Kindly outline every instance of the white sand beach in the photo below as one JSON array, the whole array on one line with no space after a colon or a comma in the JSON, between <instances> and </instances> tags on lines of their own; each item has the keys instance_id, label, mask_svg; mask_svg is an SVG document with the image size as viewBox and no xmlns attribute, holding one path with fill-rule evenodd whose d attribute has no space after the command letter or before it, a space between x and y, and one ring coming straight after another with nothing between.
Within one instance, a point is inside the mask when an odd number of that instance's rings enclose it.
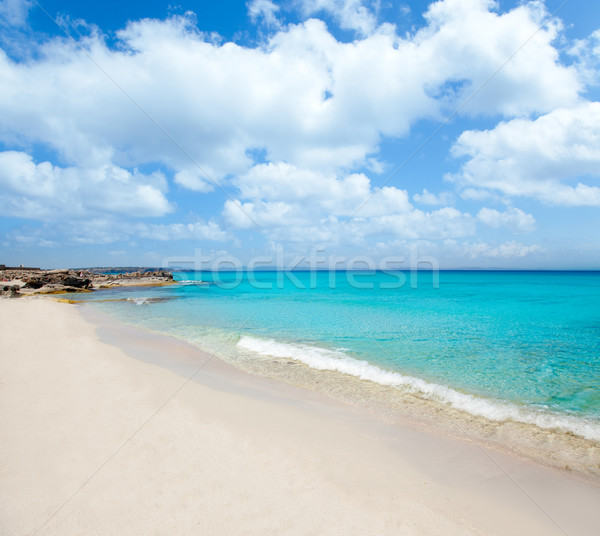
<instances>
[{"instance_id":1,"label":"white sand beach","mask_svg":"<svg viewBox=\"0 0 600 536\"><path fill-rule=\"evenodd\" d=\"M544 534L593 535L600 525L600 487L558 471L469 441L450 438L435 431L380 421L369 412L310 391L244 373L181 342L106 321L99 322L76 306L40 298L0 299L0 535L142 534L289 535L326 534L395 535ZM160 365L168 359L170 369Z\"/></svg>"}]
</instances>

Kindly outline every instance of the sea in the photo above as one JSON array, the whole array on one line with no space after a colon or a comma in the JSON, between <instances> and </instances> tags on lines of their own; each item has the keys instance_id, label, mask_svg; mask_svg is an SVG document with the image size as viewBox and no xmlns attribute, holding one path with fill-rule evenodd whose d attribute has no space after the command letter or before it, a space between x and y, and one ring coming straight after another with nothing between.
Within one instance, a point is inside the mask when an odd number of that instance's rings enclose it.
<instances>
[{"instance_id":1,"label":"sea","mask_svg":"<svg viewBox=\"0 0 600 536\"><path fill-rule=\"evenodd\" d=\"M410 272L282 271L252 272L174 272L175 285L156 287L124 287L71 296L124 322L184 340L235 365L265 362L300 363L318 372L333 371L341 378L370 382L424 398L491 421L513 421L551 430L558 430L600 442L600 272L508 271L417 271Z\"/></svg>"}]
</instances>

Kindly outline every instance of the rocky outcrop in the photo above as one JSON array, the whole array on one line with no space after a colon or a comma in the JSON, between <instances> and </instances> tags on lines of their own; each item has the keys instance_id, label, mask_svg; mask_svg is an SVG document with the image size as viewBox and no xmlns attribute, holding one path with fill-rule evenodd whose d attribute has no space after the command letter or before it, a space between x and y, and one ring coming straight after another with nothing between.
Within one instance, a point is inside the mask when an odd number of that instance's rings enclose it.
<instances>
[{"instance_id":1,"label":"rocky outcrop","mask_svg":"<svg viewBox=\"0 0 600 536\"><path fill-rule=\"evenodd\" d=\"M173 283L173 276L171 272L161 271L136 271L134 272L95 274L91 275L93 283L97 288L104 288L116 286L158 285Z\"/></svg>"},{"instance_id":2,"label":"rocky outcrop","mask_svg":"<svg viewBox=\"0 0 600 536\"><path fill-rule=\"evenodd\" d=\"M70 292L89 291L100 288L119 286L163 285L173 283L173 274L165 271L140 271L120 273L101 273L84 270L45 270L7 269L0 271L0 295L6 296L44 293L48 294Z\"/></svg>"},{"instance_id":3,"label":"rocky outcrop","mask_svg":"<svg viewBox=\"0 0 600 536\"><path fill-rule=\"evenodd\" d=\"M0 288L0 296L7 297L18 297L22 295L20 292L20 285L2 285Z\"/></svg>"},{"instance_id":4,"label":"rocky outcrop","mask_svg":"<svg viewBox=\"0 0 600 536\"><path fill-rule=\"evenodd\" d=\"M89 289L93 287L93 281L89 278L66 270L64 271L53 271L41 272L37 275L23 280L25 284L23 288L37 290L43 287L63 287L72 288L80 290L85 289Z\"/></svg>"}]
</instances>

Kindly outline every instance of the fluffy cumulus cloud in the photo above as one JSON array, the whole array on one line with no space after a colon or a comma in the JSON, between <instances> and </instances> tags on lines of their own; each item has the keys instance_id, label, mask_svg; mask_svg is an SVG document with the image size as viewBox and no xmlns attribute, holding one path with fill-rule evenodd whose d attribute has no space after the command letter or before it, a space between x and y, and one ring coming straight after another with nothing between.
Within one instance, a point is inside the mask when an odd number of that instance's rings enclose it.
<instances>
[{"instance_id":1,"label":"fluffy cumulus cloud","mask_svg":"<svg viewBox=\"0 0 600 536\"><path fill-rule=\"evenodd\" d=\"M535 228L535 218L530 214L528 214L517 208L513 207L503 212L485 207L477 213L477 218L486 225L494 228L507 227L516 234L532 232Z\"/></svg>"},{"instance_id":2,"label":"fluffy cumulus cloud","mask_svg":"<svg viewBox=\"0 0 600 536\"><path fill-rule=\"evenodd\" d=\"M409 135L418 122L443 119L456 110L462 119L484 116L505 121L490 131L467 131L458 138L452 154L467 159L452 179L459 188L483 195L531 196L553 204L600 204L600 189L585 182L598 174L599 103L583 102L583 69L562 64L555 43L561 32L560 22L550 17L540 2L529 2L501 14L491 0L439 0L426 9L423 27L401 37L393 25L378 20L377 2L369 0L305 0L291 3L307 18L325 14L341 28L355 32L352 42L339 41L323 21L314 18L283 26L280 6L269 0L248 0L248 16L269 26L272 33L257 45L245 46L199 32L192 15L130 22L110 44L98 29L91 28L76 42L58 37L44 42L19 62L0 50L0 143L15 150L0 153L0 204L4 213L48 221L61 212L99 222L113 221L108 216L161 217L177 208L171 192L185 190L193 197L224 189L229 193L212 214L232 231L258 227L269 239L359 241L381 234L400 239L428 238L433 240L471 236L480 225L526 233L534 227L534 217L515 208L501 212L483 208L475 217L452 206L454 195L424 190L411 198L429 210L414 207L407 190L389 184L376 191L366 170L384 170L381 142ZM169 240L188 238L223 240L230 235L207 216L193 224L156 222L131 227L138 236ZM36 146L55 156L54 162L35 162L27 152ZM15 1L3 0L0 11L18 18Z\"/></svg>"},{"instance_id":3,"label":"fluffy cumulus cloud","mask_svg":"<svg viewBox=\"0 0 600 536\"><path fill-rule=\"evenodd\" d=\"M364 218L379 214L403 213L412 209L405 191L390 187L383 188L381 192L375 196L371 188L370 181L364 174L350 174L339 179L335 173L323 173L296 167L286 163L270 163L255 166L245 174L238 177L235 182L242 201L228 201L225 206L224 214L227 220L234 226L245 228L256 224L260 227L288 227L305 224L309 225L319 222L345 220L353 216L363 205L360 217ZM365 204L372 196L372 200Z\"/></svg>"},{"instance_id":4,"label":"fluffy cumulus cloud","mask_svg":"<svg viewBox=\"0 0 600 536\"><path fill-rule=\"evenodd\" d=\"M453 110L457 104L464 113L485 114L524 115L552 110L556 106L575 102L582 87L575 69L560 65L558 54L552 43L556 39L559 27L558 22L548 20L543 4L537 2L522 5L502 15L493 12L494 2L487 0L444 0L431 5L425 16L429 24L414 37L422 61L436 70L437 79L430 85L430 93L448 101Z\"/></svg>"},{"instance_id":5,"label":"fluffy cumulus cloud","mask_svg":"<svg viewBox=\"0 0 600 536\"><path fill-rule=\"evenodd\" d=\"M450 192L441 192L437 194L430 192L426 189L423 189L422 194L413 194L413 199L418 203L429 205L447 205L451 204L454 200L454 195Z\"/></svg>"},{"instance_id":6,"label":"fluffy cumulus cloud","mask_svg":"<svg viewBox=\"0 0 600 536\"><path fill-rule=\"evenodd\" d=\"M334 216L352 216L360 209L360 217L369 217L376 214L404 213L411 208L406 191L391 187L384 187L377 195L373 196L370 181L364 174L350 174L339 178L335 173L325 173L306 170L284 163L271 163L256 166L235 181L242 198L254 201L259 200L296 204L308 211L315 209Z\"/></svg>"},{"instance_id":7,"label":"fluffy cumulus cloud","mask_svg":"<svg viewBox=\"0 0 600 536\"><path fill-rule=\"evenodd\" d=\"M175 173L174 177L174 181L178 184L186 188L197 192L206 193L212 191L215 183L208 172L201 168L195 167L181 169L181 170Z\"/></svg>"},{"instance_id":8,"label":"fluffy cumulus cloud","mask_svg":"<svg viewBox=\"0 0 600 536\"><path fill-rule=\"evenodd\" d=\"M215 222L209 222L197 221L199 222L187 223L155 224L140 224L135 227L135 231L142 237L157 240L165 241L189 239L198 240L224 241L230 238L230 235L219 227Z\"/></svg>"},{"instance_id":9,"label":"fluffy cumulus cloud","mask_svg":"<svg viewBox=\"0 0 600 536\"><path fill-rule=\"evenodd\" d=\"M53 220L67 216L76 217L105 212L116 214L124 214L142 217L165 215L173 210L165 196L167 186L165 178L159 171L146 176L136 171L131 172L113 165L106 165L86 168L58 167L48 162L35 163L28 153L14 151L0 152L0 204L3 214L32 219Z\"/></svg>"},{"instance_id":10,"label":"fluffy cumulus cloud","mask_svg":"<svg viewBox=\"0 0 600 536\"><path fill-rule=\"evenodd\" d=\"M249 48L230 43L218 44L196 30L191 17L135 21L118 33L118 47L109 48L100 34L93 32L79 42L84 51L70 41L57 39L43 45L36 58L19 64L0 54L2 139L12 143L40 142L53 146L69 164L90 166L109 161L124 167L159 161L176 172L190 167L189 155L216 178L245 172L253 163L248 150L265 149L268 159L314 169L339 169L363 163L369 153L376 153L382 135L399 136L408 134L410 126L420 119L439 116L445 105L454 105L473 88L478 86L535 30L545 14L525 5L501 16L490 11L488 2L481 0L446 0L432 4L426 15L429 24L414 35L400 38L389 24L377 27L366 37L350 43L337 42L322 21L312 19L276 32L264 46ZM558 105L575 101L580 90L575 70L561 66L552 43L557 31L552 26L543 30L496 76L493 91L486 87L469 105L470 112L486 109L485 113L521 114L547 111ZM123 92L135 102L177 142L167 138ZM313 7L323 9L332 2L315 3ZM121 92L105 73L119 84Z\"/></svg>"},{"instance_id":11,"label":"fluffy cumulus cloud","mask_svg":"<svg viewBox=\"0 0 600 536\"><path fill-rule=\"evenodd\" d=\"M22 26L26 21L30 10L35 3L31 0L0 0L0 26Z\"/></svg>"},{"instance_id":12,"label":"fluffy cumulus cloud","mask_svg":"<svg viewBox=\"0 0 600 536\"><path fill-rule=\"evenodd\" d=\"M453 149L455 157L468 157L460 172L450 178L459 184L498 191L509 196L522 196L533 197L552 205L600 205L600 188L589 182L600 179L600 102L583 102L571 108L559 108L534 120L518 119L503 123L489 131L466 131L459 138Z\"/></svg>"},{"instance_id":13,"label":"fluffy cumulus cloud","mask_svg":"<svg viewBox=\"0 0 600 536\"><path fill-rule=\"evenodd\" d=\"M165 241L186 239L222 241L230 236L214 222L197 221L192 223L148 224L142 223L134 225L126 224L124 218L154 218L173 213L174 207L166 198L167 182L163 174L156 172L146 175L135 170L131 172L113 165L107 165L90 168L62 167L55 166L48 162L35 163L28 153L13 151L0 152L0 210L3 215L46 222L41 228L31 231L16 233L12 236L17 242L56 246L59 242L58 234L68 237L68 241L75 244L92 243L101 244L130 239L135 236Z\"/></svg>"},{"instance_id":14,"label":"fluffy cumulus cloud","mask_svg":"<svg viewBox=\"0 0 600 536\"><path fill-rule=\"evenodd\" d=\"M325 12L333 16L341 28L355 31L361 35L367 35L371 33L375 30L377 21L376 16L372 9L377 2L358 0L300 0L299 4L304 15L309 16Z\"/></svg>"},{"instance_id":15,"label":"fluffy cumulus cloud","mask_svg":"<svg viewBox=\"0 0 600 536\"><path fill-rule=\"evenodd\" d=\"M302 239L311 242L318 239L324 242L359 242L371 236L390 236L413 239L420 238L438 239L453 236L466 236L474 233L476 222L472 217L453 208L445 208L430 212L419 211L410 203L408 194L405 190L386 186L377 191L372 188L370 181L364 174L351 174L341 177L333 173L327 174L308 171L283 163L256 165L247 173L239 177L236 183L243 201L226 201L223 217L234 227L249 228L256 226L266 231L271 239L298 241Z\"/></svg>"},{"instance_id":16,"label":"fluffy cumulus cloud","mask_svg":"<svg viewBox=\"0 0 600 536\"><path fill-rule=\"evenodd\" d=\"M581 77L588 85L595 86L600 85L600 29L593 32L590 36L585 39L576 40L572 47L568 51L570 55L576 58L576 65Z\"/></svg>"},{"instance_id":17,"label":"fluffy cumulus cloud","mask_svg":"<svg viewBox=\"0 0 600 536\"><path fill-rule=\"evenodd\" d=\"M248 12L253 22L257 22L260 18L267 26L276 27L280 27L280 23L277 18L277 14L280 9L280 7L270 0L253 0L247 4L248 8Z\"/></svg>"}]
</instances>

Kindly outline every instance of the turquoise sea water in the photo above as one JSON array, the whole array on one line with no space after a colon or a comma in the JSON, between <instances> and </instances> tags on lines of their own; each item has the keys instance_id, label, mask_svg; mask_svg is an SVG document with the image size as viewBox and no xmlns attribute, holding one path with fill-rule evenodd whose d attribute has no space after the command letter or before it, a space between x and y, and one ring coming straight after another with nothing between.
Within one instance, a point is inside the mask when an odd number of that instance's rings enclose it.
<instances>
[{"instance_id":1,"label":"turquoise sea water","mask_svg":"<svg viewBox=\"0 0 600 536\"><path fill-rule=\"evenodd\" d=\"M557 427L600 441L600 272L439 272L439 285L433 273L259 272L253 274L227 273L175 273L175 278L183 283L175 286L112 289L79 297L126 321L186 339L207 350L232 359L286 358L301 361L314 368L338 371L413 392L495 420L512 419L550 428Z\"/></svg>"}]
</instances>

